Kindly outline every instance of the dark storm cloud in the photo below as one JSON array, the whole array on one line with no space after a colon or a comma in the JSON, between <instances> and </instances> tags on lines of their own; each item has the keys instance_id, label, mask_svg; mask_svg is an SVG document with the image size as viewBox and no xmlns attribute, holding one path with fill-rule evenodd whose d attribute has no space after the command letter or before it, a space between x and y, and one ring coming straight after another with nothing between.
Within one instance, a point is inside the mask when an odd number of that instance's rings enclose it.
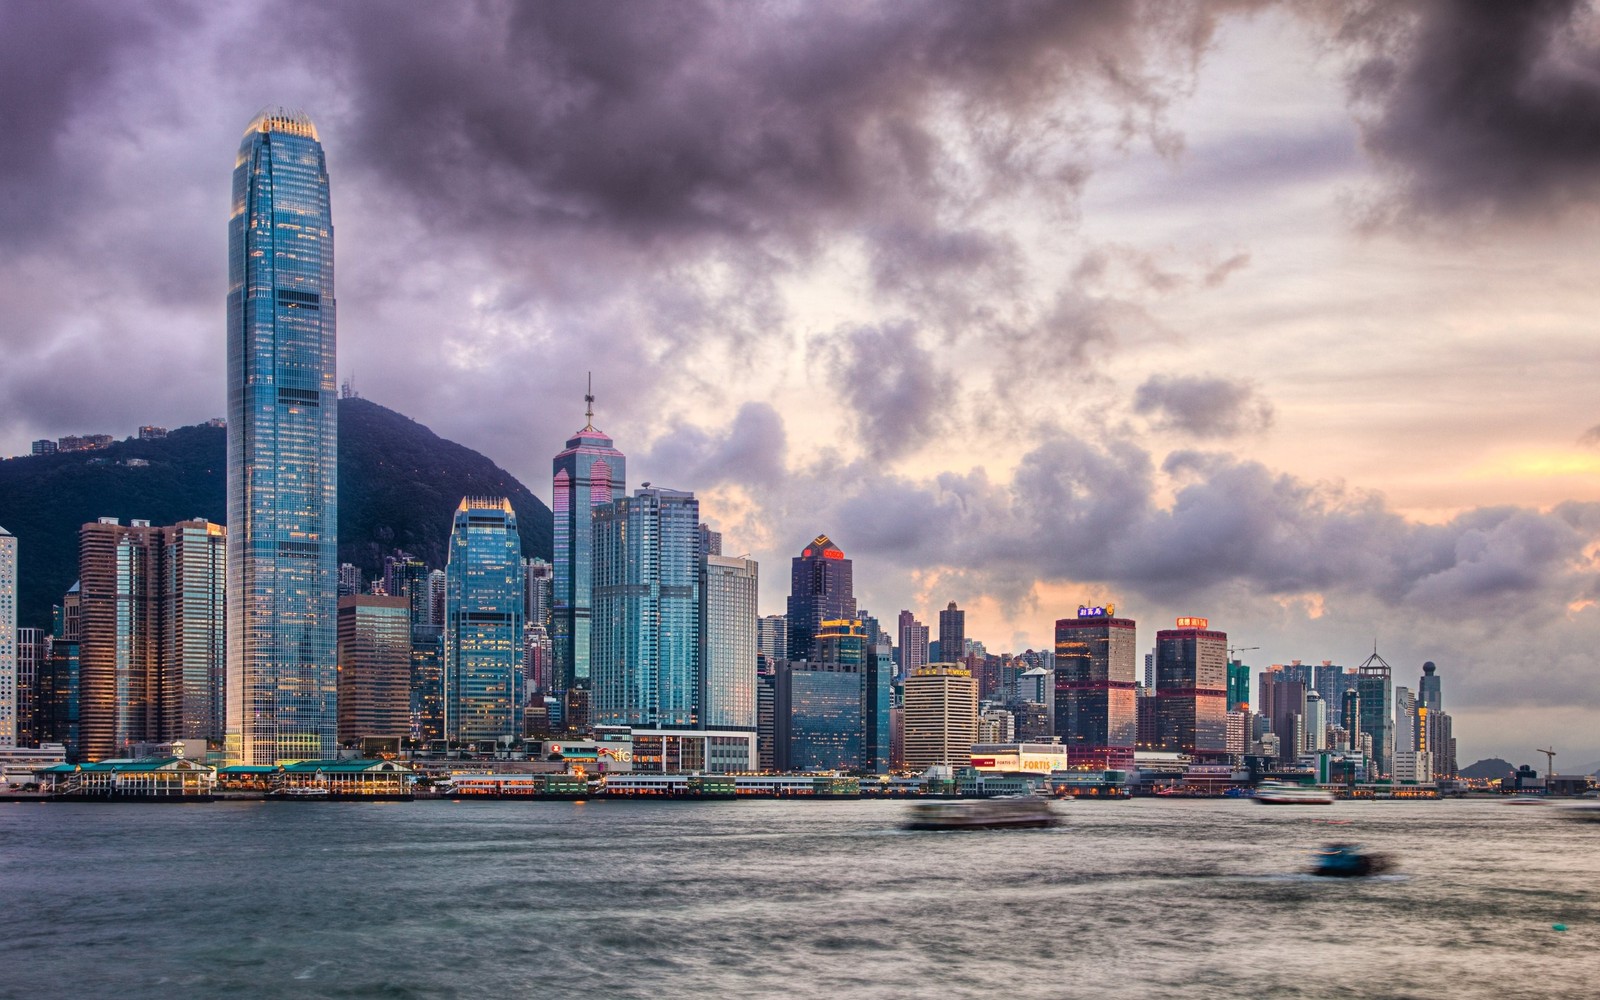
<instances>
[{"instance_id":1,"label":"dark storm cloud","mask_svg":"<svg viewBox=\"0 0 1600 1000\"><path fill-rule=\"evenodd\" d=\"M1600 195L1600 36L1593 7L1580 0L1524 0L1512 4L1469 0L1432 0L1426 3L1364 7L1345 22L1345 38L1356 41L1363 53L1351 76L1365 147L1393 172L1397 202L1385 207L1404 216L1545 216L1575 204L1593 204Z\"/></svg>"},{"instance_id":2,"label":"dark storm cloud","mask_svg":"<svg viewBox=\"0 0 1600 1000\"><path fill-rule=\"evenodd\" d=\"M1175 376L1153 375L1137 388L1135 395L1134 412L1150 417L1157 427L1179 431L1200 438L1225 438L1262 431L1271 426L1274 412L1270 402L1260 398L1252 385L1243 381L1214 376Z\"/></svg>"}]
</instances>

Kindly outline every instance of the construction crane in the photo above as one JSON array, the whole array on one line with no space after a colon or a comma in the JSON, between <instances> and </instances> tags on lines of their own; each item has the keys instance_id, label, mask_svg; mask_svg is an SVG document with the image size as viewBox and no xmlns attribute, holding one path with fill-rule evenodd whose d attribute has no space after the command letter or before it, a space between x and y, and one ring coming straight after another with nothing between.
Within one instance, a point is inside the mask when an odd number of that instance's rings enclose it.
<instances>
[{"instance_id":1,"label":"construction crane","mask_svg":"<svg viewBox=\"0 0 1600 1000\"><path fill-rule=\"evenodd\" d=\"M1234 657L1234 653L1246 651L1258 650L1262 647L1242 647L1230 646L1227 650L1228 658L1233 661Z\"/></svg>"},{"instance_id":2,"label":"construction crane","mask_svg":"<svg viewBox=\"0 0 1600 1000\"><path fill-rule=\"evenodd\" d=\"M1535 752L1544 753L1547 757L1547 761L1546 784L1549 785L1550 781L1554 774L1554 770L1553 763L1556 752L1551 748L1536 748Z\"/></svg>"}]
</instances>

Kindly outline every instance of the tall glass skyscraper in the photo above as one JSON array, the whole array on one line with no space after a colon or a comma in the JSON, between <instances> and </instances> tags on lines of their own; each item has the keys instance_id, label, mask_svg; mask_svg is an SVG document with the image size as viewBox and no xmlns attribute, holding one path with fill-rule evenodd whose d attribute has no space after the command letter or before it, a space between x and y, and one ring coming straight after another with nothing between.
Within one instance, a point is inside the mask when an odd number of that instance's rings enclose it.
<instances>
[{"instance_id":1,"label":"tall glass skyscraper","mask_svg":"<svg viewBox=\"0 0 1600 1000\"><path fill-rule=\"evenodd\" d=\"M1080 610L1080 617L1056 621L1056 667L1054 673L1054 731L1066 745L1069 764L1075 767L1132 768L1137 735L1137 710L1135 685L1136 623L1133 619L1086 615Z\"/></svg>"},{"instance_id":2,"label":"tall glass skyscraper","mask_svg":"<svg viewBox=\"0 0 1600 1000\"><path fill-rule=\"evenodd\" d=\"M236 162L229 227L227 505L227 753L229 760L263 766L279 760L333 757L336 748L337 442L333 245L328 176L316 128L304 115L262 113L247 127Z\"/></svg>"},{"instance_id":3,"label":"tall glass skyscraper","mask_svg":"<svg viewBox=\"0 0 1600 1000\"><path fill-rule=\"evenodd\" d=\"M700 629L699 506L693 493L649 487L594 511L594 621L592 655L595 724L674 727L700 725Z\"/></svg>"},{"instance_id":4,"label":"tall glass skyscraper","mask_svg":"<svg viewBox=\"0 0 1600 1000\"><path fill-rule=\"evenodd\" d=\"M705 553L702 560L701 611L701 692L699 699L702 724L707 728L733 728L747 730L756 728L757 625L759 570L756 560Z\"/></svg>"},{"instance_id":5,"label":"tall glass skyscraper","mask_svg":"<svg viewBox=\"0 0 1600 1000\"><path fill-rule=\"evenodd\" d=\"M508 498L463 498L455 514L446 572L447 590L444 679L446 707L445 728L448 739L466 741L489 740L521 736L521 657L523 628L524 576L516 517Z\"/></svg>"},{"instance_id":6,"label":"tall glass skyscraper","mask_svg":"<svg viewBox=\"0 0 1600 1000\"><path fill-rule=\"evenodd\" d=\"M791 588L786 615L789 632L787 655L790 660L814 659L813 644L824 620L857 619L857 607L853 589L852 561L825 534L817 536L791 563Z\"/></svg>"},{"instance_id":7,"label":"tall glass skyscraper","mask_svg":"<svg viewBox=\"0 0 1600 1000\"><path fill-rule=\"evenodd\" d=\"M593 427L593 394L587 394L587 424L566 442L566 448L553 459L554 570L551 615L551 636L555 662L553 683L557 691L589 686L591 638L594 536L592 510L626 496L625 456L614 447L611 438Z\"/></svg>"}]
</instances>

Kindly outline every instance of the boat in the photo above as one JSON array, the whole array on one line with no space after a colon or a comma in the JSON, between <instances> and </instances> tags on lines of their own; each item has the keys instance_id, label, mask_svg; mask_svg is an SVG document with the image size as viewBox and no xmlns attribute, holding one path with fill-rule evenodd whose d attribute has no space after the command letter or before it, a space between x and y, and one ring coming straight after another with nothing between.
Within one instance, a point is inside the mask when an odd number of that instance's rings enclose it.
<instances>
[{"instance_id":1,"label":"boat","mask_svg":"<svg viewBox=\"0 0 1600 1000\"><path fill-rule=\"evenodd\" d=\"M1507 799L1505 804L1516 806L1547 806L1551 804L1547 796L1532 794L1516 794Z\"/></svg>"},{"instance_id":2,"label":"boat","mask_svg":"<svg viewBox=\"0 0 1600 1000\"><path fill-rule=\"evenodd\" d=\"M1345 878L1362 877L1379 874L1387 871L1393 866L1388 856L1380 853L1365 852L1358 843L1330 843L1323 846L1314 857L1310 874L1321 877Z\"/></svg>"},{"instance_id":3,"label":"boat","mask_svg":"<svg viewBox=\"0 0 1600 1000\"><path fill-rule=\"evenodd\" d=\"M1255 800L1262 805L1295 805L1330 804L1334 802L1334 796L1327 789L1283 781L1267 780L1260 783L1256 789Z\"/></svg>"},{"instance_id":4,"label":"boat","mask_svg":"<svg viewBox=\"0 0 1600 1000\"><path fill-rule=\"evenodd\" d=\"M963 830L1054 827L1062 821L1053 801L1031 795L974 800L951 800L912 803L904 828L911 830Z\"/></svg>"},{"instance_id":5,"label":"boat","mask_svg":"<svg viewBox=\"0 0 1600 1000\"><path fill-rule=\"evenodd\" d=\"M1585 804L1565 806L1556 811L1557 815L1564 819L1574 821L1600 823L1600 804L1589 803Z\"/></svg>"},{"instance_id":6,"label":"boat","mask_svg":"<svg viewBox=\"0 0 1600 1000\"><path fill-rule=\"evenodd\" d=\"M326 800L331 797L328 788L308 786L295 786L281 789L268 793L267 798L281 799L293 801L305 801Z\"/></svg>"}]
</instances>

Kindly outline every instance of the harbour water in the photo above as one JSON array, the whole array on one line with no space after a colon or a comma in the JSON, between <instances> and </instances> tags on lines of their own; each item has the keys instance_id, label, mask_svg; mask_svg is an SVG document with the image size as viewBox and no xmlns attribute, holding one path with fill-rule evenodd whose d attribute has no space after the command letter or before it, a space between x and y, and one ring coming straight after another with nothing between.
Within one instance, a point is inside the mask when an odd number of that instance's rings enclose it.
<instances>
[{"instance_id":1,"label":"harbour water","mask_svg":"<svg viewBox=\"0 0 1600 1000\"><path fill-rule=\"evenodd\" d=\"M398 997L1369 997L1532 998L1593 996L1600 987L1600 826L1560 821L1554 807L1511 809L1496 801L1368 802L1268 809L1243 800L1071 802L1065 826L1043 831L904 833L902 802L608 802L222 803L195 805L0 804L0 890L6 929L0 996L21 998ZM1397 858L1399 874L1364 880L1323 880L1300 874L1317 844L1352 839Z\"/></svg>"}]
</instances>

